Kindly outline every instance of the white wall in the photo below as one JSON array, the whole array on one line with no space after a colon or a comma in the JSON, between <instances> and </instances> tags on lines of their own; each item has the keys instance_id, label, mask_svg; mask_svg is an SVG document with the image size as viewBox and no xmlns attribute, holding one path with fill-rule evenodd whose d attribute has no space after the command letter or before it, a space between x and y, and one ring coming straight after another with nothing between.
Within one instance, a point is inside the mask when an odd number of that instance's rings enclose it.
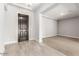
<instances>
[{"instance_id":1,"label":"white wall","mask_svg":"<svg viewBox=\"0 0 79 59\"><path fill-rule=\"evenodd\" d=\"M35 39L38 40L39 38L39 11L34 11L33 13L34 17L35 29Z\"/></svg>"},{"instance_id":2,"label":"white wall","mask_svg":"<svg viewBox=\"0 0 79 59\"><path fill-rule=\"evenodd\" d=\"M70 19L60 20L58 24L59 28L58 34L64 36L72 37L75 38L79 38L79 17Z\"/></svg>"},{"instance_id":3,"label":"white wall","mask_svg":"<svg viewBox=\"0 0 79 59\"><path fill-rule=\"evenodd\" d=\"M18 32L18 20L17 16L18 18L17 12L18 8L15 7L10 5L6 5L5 16L6 14L5 18L5 22L4 20L5 26L5 30L6 28L5 33L5 41L3 42L8 43L13 42L17 42L17 40L18 36L17 38Z\"/></svg>"},{"instance_id":4,"label":"white wall","mask_svg":"<svg viewBox=\"0 0 79 59\"><path fill-rule=\"evenodd\" d=\"M42 16L41 23L41 25L42 37L43 38L54 36L58 35L57 34L57 21L55 20L53 20L49 18Z\"/></svg>"},{"instance_id":5,"label":"white wall","mask_svg":"<svg viewBox=\"0 0 79 59\"><path fill-rule=\"evenodd\" d=\"M3 24L5 18L3 17L5 16L4 13L5 13L4 8L4 4L0 4L0 53L3 53L4 51L4 31L3 31L5 24L4 26L4 22Z\"/></svg>"},{"instance_id":6,"label":"white wall","mask_svg":"<svg viewBox=\"0 0 79 59\"><path fill-rule=\"evenodd\" d=\"M56 36L57 34L57 21L51 19L43 16L39 11L38 9L38 11L34 11L34 15L35 27L35 36L37 41L42 42L42 39L47 37Z\"/></svg>"}]
</instances>

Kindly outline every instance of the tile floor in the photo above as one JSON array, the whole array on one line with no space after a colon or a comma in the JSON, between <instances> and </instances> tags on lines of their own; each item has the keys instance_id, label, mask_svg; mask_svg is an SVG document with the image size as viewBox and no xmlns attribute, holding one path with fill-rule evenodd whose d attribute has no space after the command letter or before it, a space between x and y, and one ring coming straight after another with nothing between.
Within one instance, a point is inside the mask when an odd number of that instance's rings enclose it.
<instances>
[{"instance_id":1,"label":"tile floor","mask_svg":"<svg viewBox=\"0 0 79 59\"><path fill-rule=\"evenodd\" d=\"M5 51L6 54L3 56L64 56L64 54L60 52L55 49L48 46L44 44L40 44L35 41L28 41L24 42L18 43L7 45L6 44Z\"/></svg>"}]
</instances>

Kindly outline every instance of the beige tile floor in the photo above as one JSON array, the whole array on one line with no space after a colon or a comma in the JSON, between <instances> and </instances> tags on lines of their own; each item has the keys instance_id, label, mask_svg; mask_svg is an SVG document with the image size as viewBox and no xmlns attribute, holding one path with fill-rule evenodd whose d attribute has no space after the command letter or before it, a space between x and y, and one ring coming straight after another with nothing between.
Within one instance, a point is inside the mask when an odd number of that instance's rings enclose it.
<instances>
[{"instance_id":1,"label":"beige tile floor","mask_svg":"<svg viewBox=\"0 0 79 59\"><path fill-rule=\"evenodd\" d=\"M65 55L72 56L79 56L79 40L77 39L68 38L59 36L55 36L57 37L44 38L44 43L50 47L55 49L65 54Z\"/></svg>"},{"instance_id":2,"label":"beige tile floor","mask_svg":"<svg viewBox=\"0 0 79 59\"><path fill-rule=\"evenodd\" d=\"M7 45L5 47L5 53L7 53L3 56L66 56L64 54L60 52L55 49L48 46L44 44L40 44L35 41L27 41L25 42L18 43Z\"/></svg>"}]
</instances>

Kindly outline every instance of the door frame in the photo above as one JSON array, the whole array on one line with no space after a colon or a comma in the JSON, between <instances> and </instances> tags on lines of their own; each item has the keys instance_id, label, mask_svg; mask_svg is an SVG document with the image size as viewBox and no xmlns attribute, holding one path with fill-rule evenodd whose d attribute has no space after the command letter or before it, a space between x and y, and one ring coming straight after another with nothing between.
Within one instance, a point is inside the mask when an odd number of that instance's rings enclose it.
<instances>
[{"instance_id":1,"label":"door frame","mask_svg":"<svg viewBox=\"0 0 79 59\"><path fill-rule=\"evenodd\" d=\"M28 41L29 40L29 15L23 14L22 13L18 13L18 21L19 21L19 15L24 15L24 16L28 16L28 24L27 25L28 26L28 40L25 40L25 41ZM18 42L20 42L19 38L18 38ZM18 26L18 27L20 27ZM23 42L21 41L21 42ZM18 30L19 30L19 29ZM19 32L19 31L18 31Z\"/></svg>"}]
</instances>

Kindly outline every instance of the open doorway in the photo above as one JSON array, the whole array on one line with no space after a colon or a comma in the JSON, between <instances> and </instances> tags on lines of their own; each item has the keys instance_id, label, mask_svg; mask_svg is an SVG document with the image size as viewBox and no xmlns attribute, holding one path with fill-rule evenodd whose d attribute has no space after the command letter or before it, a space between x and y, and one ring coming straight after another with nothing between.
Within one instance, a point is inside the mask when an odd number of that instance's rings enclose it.
<instances>
[{"instance_id":1,"label":"open doorway","mask_svg":"<svg viewBox=\"0 0 79 59\"><path fill-rule=\"evenodd\" d=\"M27 15L22 14L18 13L18 42L20 42L24 41L29 40L29 16Z\"/></svg>"}]
</instances>

